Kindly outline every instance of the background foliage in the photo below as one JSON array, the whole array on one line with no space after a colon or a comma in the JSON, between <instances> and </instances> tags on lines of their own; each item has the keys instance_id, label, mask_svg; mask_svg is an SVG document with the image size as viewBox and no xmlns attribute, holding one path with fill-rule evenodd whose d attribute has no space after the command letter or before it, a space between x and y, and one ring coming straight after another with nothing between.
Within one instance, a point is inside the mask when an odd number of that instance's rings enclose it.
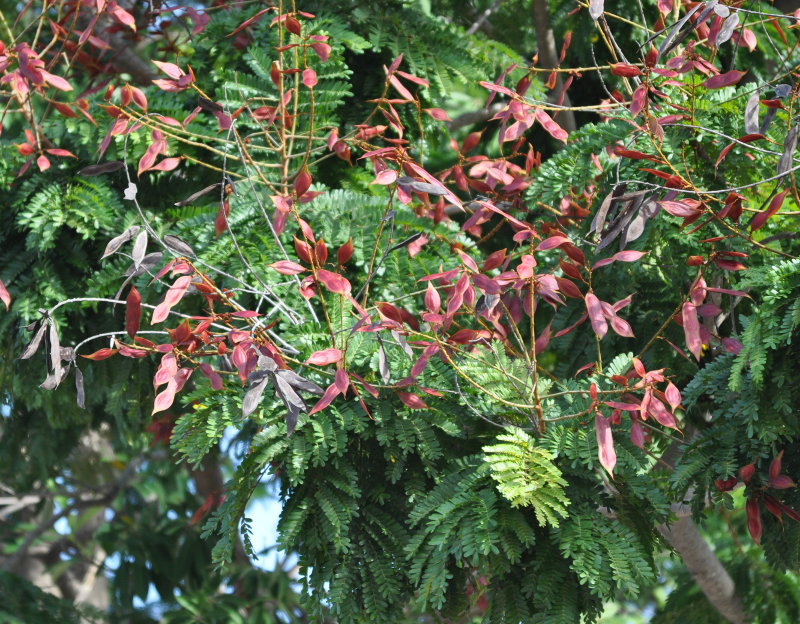
<instances>
[{"instance_id":1,"label":"background foliage","mask_svg":"<svg viewBox=\"0 0 800 624\"><path fill-rule=\"evenodd\" d=\"M795 99L796 29L767 3L546 2L562 67L572 106L562 111L531 2L396 2L214 3L169 7L162 3L0 3L2 85L0 278L11 295L9 312L0 316L2 360L0 613L12 621L397 622L749 621L794 622L800 609L797 434L800 266L798 262ZM736 590L718 599L690 575L668 527L697 522ZM254 566L248 505L274 488L280 493L279 546L298 558L268 571ZM163 358L138 338L171 344L187 371L204 358L225 381L220 389L198 369L179 394L150 386ZM166 325L147 324L175 277L153 277L172 257L207 290L177 298ZM140 351L96 362L80 358L121 344ZM39 55L53 80L25 65L25 43ZM130 321L130 285L142 293L142 323ZM40 328L46 334L35 356L18 358ZM726 41L715 37L732 14L739 19ZM221 316L222 310L255 311L261 318ZM502 139L516 119L520 143ZM109 239L129 234L109 255ZM594 311L589 293L608 307Z\"/></svg>"}]
</instances>

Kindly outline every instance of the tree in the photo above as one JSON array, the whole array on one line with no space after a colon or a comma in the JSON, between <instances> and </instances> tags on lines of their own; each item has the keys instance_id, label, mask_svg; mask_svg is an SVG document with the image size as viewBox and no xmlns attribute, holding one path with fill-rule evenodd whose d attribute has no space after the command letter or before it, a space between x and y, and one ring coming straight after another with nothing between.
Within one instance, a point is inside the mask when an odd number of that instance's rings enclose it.
<instances>
[{"instance_id":1,"label":"tree","mask_svg":"<svg viewBox=\"0 0 800 624\"><path fill-rule=\"evenodd\" d=\"M4 536L3 569L41 584L45 572L68 602L79 602L106 581L95 562L120 552L110 603L94 603L135 622L132 600L153 582L175 621L278 620L564 622L598 619L608 600L650 600L659 620L758 622L797 621L798 596L797 384L794 380L800 280L796 220L794 88L791 84L793 21L767 9L658 1L632 16L625 6L593 0L570 15L568 3L483 3L459 14L452 3L215 4L169 13L159 5L57 3L42 13L30 6L8 30L0 61L15 159L4 163L14 217L5 223L0 294L12 313L1 320L8 351L23 358L3 376L13 417L3 424L5 511L15 522ZM254 571L247 505L268 479L278 485L282 502L280 545L298 554L301 605L286 571ZM512 47L522 11L553 17L554 34L539 25L541 68ZM668 597L651 594L668 548L683 558ZM489 116L450 107L453 95L478 98ZM235 466L218 448L232 428L242 449ZM57 538L52 530L61 518L71 521L69 538ZM43 598L38 612L68 607ZM45 391L30 392L46 365ZM73 375L78 399L62 386ZM565 110L580 127L567 132ZM637 26L619 38L617 23Z\"/></svg>"}]
</instances>

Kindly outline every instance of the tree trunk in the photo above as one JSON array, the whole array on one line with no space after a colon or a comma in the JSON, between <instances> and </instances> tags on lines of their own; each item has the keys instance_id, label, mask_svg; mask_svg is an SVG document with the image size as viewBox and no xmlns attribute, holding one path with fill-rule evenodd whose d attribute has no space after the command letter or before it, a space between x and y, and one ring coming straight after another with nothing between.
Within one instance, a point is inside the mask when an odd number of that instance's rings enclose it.
<instances>
[{"instance_id":1,"label":"tree trunk","mask_svg":"<svg viewBox=\"0 0 800 624\"><path fill-rule=\"evenodd\" d=\"M744 624L749 621L744 611L733 581L705 540L690 516L685 516L670 525L659 526L660 532L679 554L695 580L709 601L723 617L733 624Z\"/></svg>"}]
</instances>

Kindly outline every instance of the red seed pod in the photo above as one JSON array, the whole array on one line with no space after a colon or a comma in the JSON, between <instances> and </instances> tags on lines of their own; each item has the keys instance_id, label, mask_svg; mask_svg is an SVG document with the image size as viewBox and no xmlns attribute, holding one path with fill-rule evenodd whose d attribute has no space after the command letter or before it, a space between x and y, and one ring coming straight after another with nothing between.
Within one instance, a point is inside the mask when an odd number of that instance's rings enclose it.
<instances>
[{"instance_id":1,"label":"red seed pod","mask_svg":"<svg viewBox=\"0 0 800 624\"><path fill-rule=\"evenodd\" d=\"M755 463L750 463L740 469L739 473L740 477L745 484L749 484L755 471Z\"/></svg>"},{"instance_id":2,"label":"red seed pod","mask_svg":"<svg viewBox=\"0 0 800 624\"><path fill-rule=\"evenodd\" d=\"M354 252L354 247L352 237L347 242L338 249L337 254L337 262L339 265L343 265L347 263L352 257Z\"/></svg>"},{"instance_id":3,"label":"red seed pod","mask_svg":"<svg viewBox=\"0 0 800 624\"><path fill-rule=\"evenodd\" d=\"M295 237L294 240L294 244L295 250L299 259L303 262L307 264L311 264L312 253L312 249L310 245L306 242L302 241Z\"/></svg>"},{"instance_id":4,"label":"red seed pod","mask_svg":"<svg viewBox=\"0 0 800 624\"><path fill-rule=\"evenodd\" d=\"M783 451L781 451L770 463L769 473L770 481L773 481L780 475L781 471Z\"/></svg>"},{"instance_id":5,"label":"red seed pod","mask_svg":"<svg viewBox=\"0 0 800 624\"><path fill-rule=\"evenodd\" d=\"M738 481L736 477L732 476L727 479L719 479L714 481L715 485L720 492L724 492L732 490L735 486Z\"/></svg>"},{"instance_id":6,"label":"red seed pod","mask_svg":"<svg viewBox=\"0 0 800 624\"><path fill-rule=\"evenodd\" d=\"M310 225L303 219L299 218L298 220L300 228L305 239L306 240L311 243L315 243L316 239L312 229Z\"/></svg>"},{"instance_id":7,"label":"red seed pod","mask_svg":"<svg viewBox=\"0 0 800 624\"><path fill-rule=\"evenodd\" d=\"M462 154L468 154L471 150L475 148L480 140L482 134L482 130L481 132L474 132L469 134L462 143L461 150Z\"/></svg>"},{"instance_id":8,"label":"red seed pod","mask_svg":"<svg viewBox=\"0 0 800 624\"><path fill-rule=\"evenodd\" d=\"M136 288L132 286L126 299L126 330L131 339L134 339L139 329L141 312L141 297Z\"/></svg>"},{"instance_id":9,"label":"red seed pod","mask_svg":"<svg viewBox=\"0 0 800 624\"><path fill-rule=\"evenodd\" d=\"M314 252L317 262L318 266L323 266L327 262L328 254L327 246L325 244L324 239L320 238L317 242L314 248Z\"/></svg>"},{"instance_id":10,"label":"red seed pod","mask_svg":"<svg viewBox=\"0 0 800 624\"><path fill-rule=\"evenodd\" d=\"M785 489L795 487L796 485L790 477L786 475L779 475L770 481L770 485L775 489Z\"/></svg>"},{"instance_id":11,"label":"red seed pod","mask_svg":"<svg viewBox=\"0 0 800 624\"><path fill-rule=\"evenodd\" d=\"M768 494L763 495L763 500L765 508L776 517L779 521L783 522L782 513L782 509L780 504L775 498Z\"/></svg>"},{"instance_id":12,"label":"red seed pod","mask_svg":"<svg viewBox=\"0 0 800 624\"><path fill-rule=\"evenodd\" d=\"M651 68L655 66L658 56L658 51L652 44L650 48L645 57L645 63L646 67Z\"/></svg>"},{"instance_id":13,"label":"red seed pod","mask_svg":"<svg viewBox=\"0 0 800 624\"><path fill-rule=\"evenodd\" d=\"M437 313L440 311L441 301L440 295L429 281L424 299L426 308L430 313Z\"/></svg>"},{"instance_id":14,"label":"red seed pod","mask_svg":"<svg viewBox=\"0 0 800 624\"><path fill-rule=\"evenodd\" d=\"M296 18L292 17L287 17L284 23L284 25L287 31L298 36L301 35L301 30L302 30L300 22Z\"/></svg>"},{"instance_id":15,"label":"red seed pod","mask_svg":"<svg viewBox=\"0 0 800 624\"><path fill-rule=\"evenodd\" d=\"M280 80L281 72L279 63L277 61L273 61L270 70L270 77L275 86L279 88L280 86Z\"/></svg>"},{"instance_id":16,"label":"red seed pod","mask_svg":"<svg viewBox=\"0 0 800 624\"><path fill-rule=\"evenodd\" d=\"M564 274L574 279L581 279L580 269L574 264L560 259L559 264Z\"/></svg>"},{"instance_id":17,"label":"red seed pod","mask_svg":"<svg viewBox=\"0 0 800 624\"><path fill-rule=\"evenodd\" d=\"M107 348L103 348L89 355L81 355L81 357L92 360L96 361L106 359L112 356L119 351L116 349Z\"/></svg>"},{"instance_id":18,"label":"red seed pod","mask_svg":"<svg viewBox=\"0 0 800 624\"><path fill-rule=\"evenodd\" d=\"M227 219L230 212L230 207L228 201L222 201L218 213L215 219L215 235L218 236L227 230Z\"/></svg>"},{"instance_id":19,"label":"red seed pod","mask_svg":"<svg viewBox=\"0 0 800 624\"><path fill-rule=\"evenodd\" d=\"M759 545L762 534L762 527L760 510L758 500L757 498L749 498L746 504L746 508L748 529L754 541Z\"/></svg>"},{"instance_id":20,"label":"red seed pod","mask_svg":"<svg viewBox=\"0 0 800 624\"><path fill-rule=\"evenodd\" d=\"M297 197L299 198L303 196L309 188L312 182L312 178L306 167L302 169L294 180L293 187Z\"/></svg>"},{"instance_id":21,"label":"red seed pod","mask_svg":"<svg viewBox=\"0 0 800 624\"><path fill-rule=\"evenodd\" d=\"M575 284L571 281L565 278L555 277L559 288L559 292L568 297L580 299L583 295Z\"/></svg>"},{"instance_id":22,"label":"red seed pod","mask_svg":"<svg viewBox=\"0 0 800 624\"><path fill-rule=\"evenodd\" d=\"M622 63L615 64L610 65L611 74L622 77L637 77L641 75L641 70L635 66Z\"/></svg>"},{"instance_id":23,"label":"red seed pod","mask_svg":"<svg viewBox=\"0 0 800 624\"><path fill-rule=\"evenodd\" d=\"M132 91L129 85L127 84L120 89L120 105L123 107L127 107L130 103L132 99Z\"/></svg>"},{"instance_id":24,"label":"red seed pod","mask_svg":"<svg viewBox=\"0 0 800 624\"><path fill-rule=\"evenodd\" d=\"M506 256L506 249L501 249L490 254L486 259L483 265L482 270L487 271L497 268L501 266L505 260Z\"/></svg>"}]
</instances>

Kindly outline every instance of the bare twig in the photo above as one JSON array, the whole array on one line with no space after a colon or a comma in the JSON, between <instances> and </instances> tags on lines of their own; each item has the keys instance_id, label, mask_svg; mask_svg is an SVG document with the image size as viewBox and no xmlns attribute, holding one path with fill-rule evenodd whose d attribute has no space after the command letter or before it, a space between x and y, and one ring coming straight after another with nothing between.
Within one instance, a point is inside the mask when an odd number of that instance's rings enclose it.
<instances>
[{"instance_id":1,"label":"bare twig","mask_svg":"<svg viewBox=\"0 0 800 624\"><path fill-rule=\"evenodd\" d=\"M503 2L503 0L495 0L495 2L484 11L482 13L474 23L468 28L466 32L468 35L472 35L480 29L487 20L500 6Z\"/></svg>"},{"instance_id":2,"label":"bare twig","mask_svg":"<svg viewBox=\"0 0 800 624\"><path fill-rule=\"evenodd\" d=\"M489 107L462 114L446 124L449 131L453 133L463 127L470 126L488 121L504 108L506 104L499 102L493 102Z\"/></svg>"}]
</instances>

